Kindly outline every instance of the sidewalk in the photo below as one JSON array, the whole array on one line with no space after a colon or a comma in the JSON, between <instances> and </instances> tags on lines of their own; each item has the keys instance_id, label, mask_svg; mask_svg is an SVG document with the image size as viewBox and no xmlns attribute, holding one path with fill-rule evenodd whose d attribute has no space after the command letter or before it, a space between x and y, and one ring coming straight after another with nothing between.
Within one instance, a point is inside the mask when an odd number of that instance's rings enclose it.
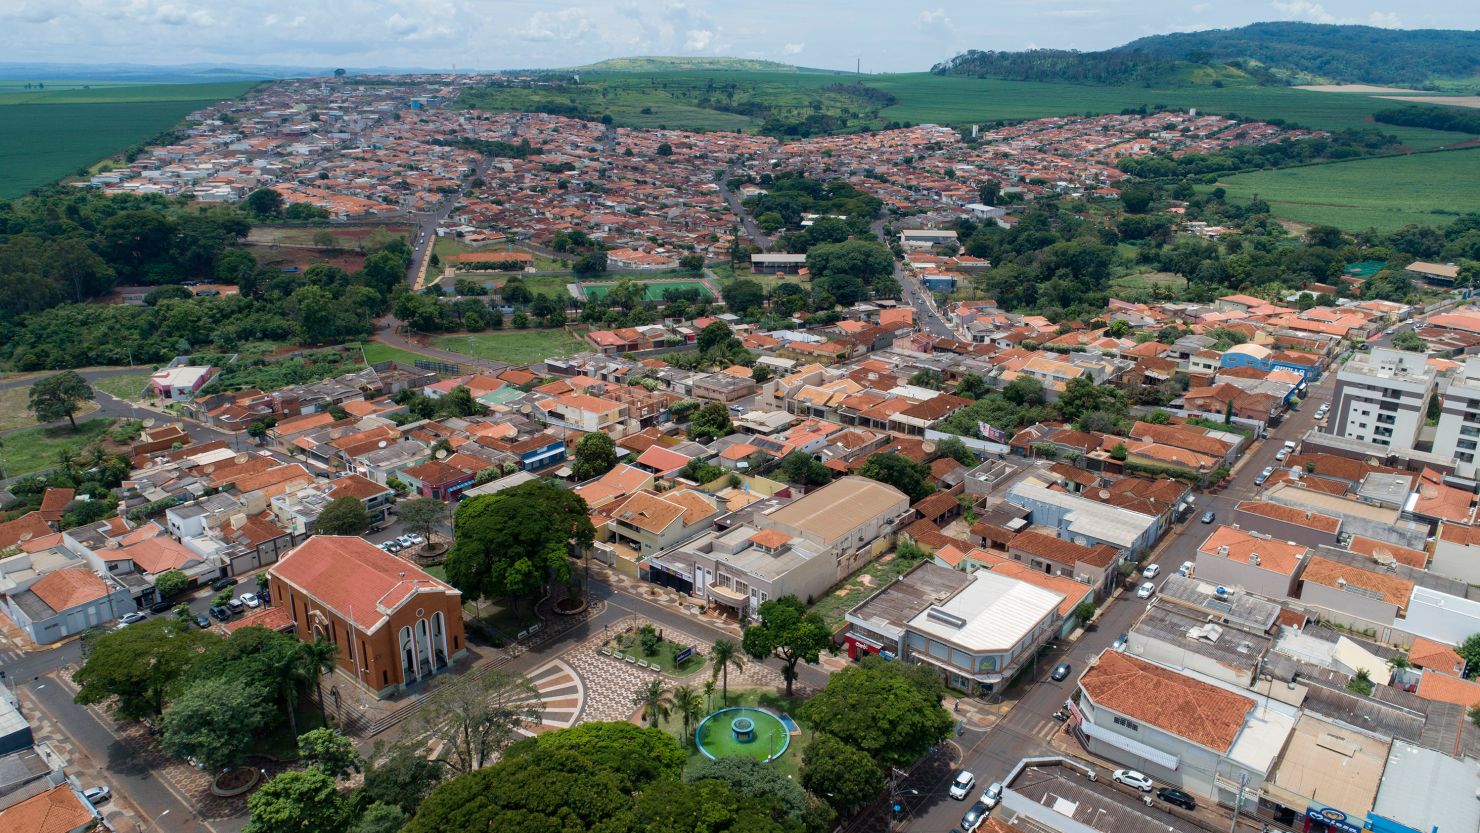
<instances>
[{"instance_id":1,"label":"sidewalk","mask_svg":"<svg viewBox=\"0 0 1480 833\"><path fill-rule=\"evenodd\" d=\"M113 798L98 808L106 826L119 833L131 833L144 830L146 822L143 815L111 780L104 769L71 739L55 720L39 708L33 694L22 688L17 690L26 719L32 729L34 743L44 758L53 755L69 776L76 780L84 790L105 783L113 790Z\"/></svg>"},{"instance_id":2,"label":"sidewalk","mask_svg":"<svg viewBox=\"0 0 1480 833\"><path fill-rule=\"evenodd\" d=\"M664 607L738 639L742 638L742 629L739 623L729 618L701 611L701 603L690 596L622 574L605 565L593 561L590 567L592 578L600 581L612 589ZM828 658L824 656L823 666L827 667Z\"/></svg>"}]
</instances>

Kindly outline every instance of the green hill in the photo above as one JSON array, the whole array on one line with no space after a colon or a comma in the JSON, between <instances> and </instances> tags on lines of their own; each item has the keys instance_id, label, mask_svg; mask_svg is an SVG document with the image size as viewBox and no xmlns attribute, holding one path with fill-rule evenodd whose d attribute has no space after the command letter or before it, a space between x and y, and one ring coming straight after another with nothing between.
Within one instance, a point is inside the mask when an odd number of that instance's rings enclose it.
<instances>
[{"instance_id":1,"label":"green hill","mask_svg":"<svg viewBox=\"0 0 1480 833\"><path fill-rule=\"evenodd\" d=\"M968 51L932 68L936 74L1024 81L1042 81L1108 85L1175 86L1305 83L1356 83L1415 86L1480 86L1480 32L1455 30L1395 30L1364 26L1271 22L1230 29L1150 36L1099 53L1043 49L1020 52Z\"/></svg>"},{"instance_id":2,"label":"green hill","mask_svg":"<svg viewBox=\"0 0 1480 833\"><path fill-rule=\"evenodd\" d=\"M614 58L583 66L572 68L572 71L597 72L654 72L677 71L708 71L797 72L798 68L791 65L765 60L722 57L700 57L638 56L636 57Z\"/></svg>"}]
</instances>

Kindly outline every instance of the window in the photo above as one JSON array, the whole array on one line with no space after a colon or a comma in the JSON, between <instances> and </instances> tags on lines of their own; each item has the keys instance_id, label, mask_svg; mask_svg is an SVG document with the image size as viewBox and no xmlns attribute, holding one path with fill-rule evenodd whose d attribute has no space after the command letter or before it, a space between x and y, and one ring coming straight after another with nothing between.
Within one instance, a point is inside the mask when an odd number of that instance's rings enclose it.
<instances>
[{"instance_id":1,"label":"window","mask_svg":"<svg viewBox=\"0 0 1480 833\"><path fill-rule=\"evenodd\" d=\"M1394 415L1388 414L1379 414L1376 421L1380 424L1391 425L1395 424L1396 418Z\"/></svg>"},{"instance_id":2,"label":"window","mask_svg":"<svg viewBox=\"0 0 1480 833\"><path fill-rule=\"evenodd\" d=\"M1472 463L1474 460L1474 456L1472 453L1464 452L1457 452L1455 456L1458 461L1465 463Z\"/></svg>"},{"instance_id":3,"label":"window","mask_svg":"<svg viewBox=\"0 0 1480 833\"><path fill-rule=\"evenodd\" d=\"M1480 426L1466 424L1461 426L1459 432L1461 436L1468 437L1480 437Z\"/></svg>"},{"instance_id":4,"label":"window","mask_svg":"<svg viewBox=\"0 0 1480 833\"><path fill-rule=\"evenodd\" d=\"M1459 440L1457 443L1457 447L1464 450L1474 451L1477 447L1477 444L1475 440Z\"/></svg>"},{"instance_id":5,"label":"window","mask_svg":"<svg viewBox=\"0 0 1480 833\"><path fill-rule=\"evenodd\" d=\"M1113 721L1116 725L1120 725L1133 731L1139 731L1139 725L1136 723L1126 718L1118 716L1114 716Z\"/></svg>"}]
</instances>

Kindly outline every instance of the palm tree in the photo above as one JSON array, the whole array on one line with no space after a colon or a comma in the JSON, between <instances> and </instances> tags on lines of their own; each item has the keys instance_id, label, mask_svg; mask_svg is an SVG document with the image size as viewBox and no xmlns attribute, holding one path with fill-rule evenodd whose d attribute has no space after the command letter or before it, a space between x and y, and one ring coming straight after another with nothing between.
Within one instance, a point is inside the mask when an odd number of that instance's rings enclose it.
<instances>
[{"instance_id":1,"label":"palm tree","mask_svg":"<svg viewBox=\"0 0 1480 833\"><path fill-rule=\"evenodd\" d=\"M296 706L311 677L309 661L304 650L305 644L296 642L292 648L275 651L266 658L272 673L270 684L286 710L292 736L296 738L299 734L297 726Z\"/></svg>"},{"instance_id":2,"label":"palm tree","mask_svg":"<svg viewBox=\"0 0 1480 833\"><path fill-rule=\"evenodd\" d=\"M663 701L668 689L662 678L654 677L648 685L637 693L634 698L634 705L642 707L644 719L648 721L650 728L657 728L661 719L667 717L669 713L668 705Z\"/></svg>"},{"instance_id":3,"label":"palm tree","mask_svg":"<svg viewBox=\"0 0 1480 833\"><path fill-rule=\"evenodd\" d=\"M686 685L676 687L673 692L672 701L672 712L679 717L682 723L684 736L684 746L686 750L692 740L691 727L701 716L702 705L698 692L690 686Z\"/></svg>"},{"instance_id":4,"label":"palm tree","mask_svg":"<svg viewBox=\"0 0 1480 833\"><path fill-rule=\"evenodd\" d=\"M337 663L339 647L334 643L319 636L313 643L304 643L302 650L305 662L311 670L315 691L324 725L328 726L323 693L321 687L321 675L332 673Z\"/></svg>"},{"instance_id":5,"label":"palm tree","mask_svg":"<svg viewBox=\"0 0 1480 833\"><path fill-rule=\"evenodd\" d=\"M706 710L712 710L712 696L717 684L712 677L703 683L703 690L705 698L705 706Z\"/></svg>"},{"instance_id":6,"label":"palm tree","mask_svg":"<svg viewBox=\"0 0 1480 833\"><path fill-rule=\"evenodd\" d=\"M711 676L719 676L722 681L722 702L727 706L728 698L727 690L728 676L728 671L732 666L738 671L743 670L745 662L745 657L736 644L726 639L720 639L715 642L712 648L711 657L714 664Z\"/></svg>"},{"instance_id":7,"label":"palm tree","mask_svg":"<svg viewBox=\"0 0 1480 833\"><path fill-rule=\"evenodd\" d=\"M1387 665L1394 671L1401 671L1409 669L1413 667L1412 663L1407 654L1399 653L1392 657L1387 661Z\"/></svg>"}]
</instances>

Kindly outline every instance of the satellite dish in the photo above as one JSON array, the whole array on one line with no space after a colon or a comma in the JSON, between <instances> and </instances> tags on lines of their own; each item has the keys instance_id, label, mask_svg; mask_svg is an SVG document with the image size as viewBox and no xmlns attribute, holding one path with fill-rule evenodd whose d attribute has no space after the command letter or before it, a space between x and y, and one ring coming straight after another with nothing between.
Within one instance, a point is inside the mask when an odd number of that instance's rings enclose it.
<instances>
[{"instance_id":1,"label":"satellite dish","mask_svg":"<svg viewBox=\"0 0 1480 833\"><path fill-rule=\"evenodd\" d=\"M141 421L142 425L147 428L155 426L155 419L152 417L147 417Z\"/></svg>"},{"instance_id":2,"label":"satellite dish","mask_svg":"<svg viewBox=\"0 0 1480 833\"><path fill-rule=\"evenodd\" d=\"M339 428L333 428L328 434L329 440L335 440L341 438L343 435L343 429Z\"/></svg>"},{"instance_id":3,"label":"satellite dish","mask_svg":"<svg viewBox=\"0 0 1480 833\"><path fill-rule=\"evenodd\" d=\"M1102 489L1097 493L1101 499L1108 499L1112 494L1106 489Z\"/></svg>"},{"instance_id":4,"label":"satellite dish","mask_svg":"<svg viewBox=\"0 0 1480 833\"><path fill-rule=\"evenodd\" d=\"M20 543L26 542L32 538L34 533L28 531L22 533L19 538Z\"/></svg>"},{"instance_id":5,"label":"satellite dish","mask_svg":"<svg viewBox=\"0 0 1480 833\"><path fill-rule=\"evenodd\" d=\"M234 461L238 464L244 464L251 458L246 452L240 452L234 456Z\"/></svg>"},{"instance_id":6,"label":"satellite dish","mask_svg":"<svg viewBox=\"0 0 1480 833\"><path fill-rule=\"evenodd\" d=\"M532 407L527 404L520 406L520 412L527 415L532 413Z\"/></svg>"},{"instance_id":7,"label":"satellite dish","mask_svg":"<svg viewBox=\"0 0 1480 833\"><path fill-rule=\"evenodd\" d=\"M440 449L435 453L435 458L439 460L445 460L449 455L447 449Z\"/></svg>"},{"instance_id":8,"label":"satellite dish","mask_svg":"<svg viewBox=\"0 0 1480 833\"><path fill-rule=\"evenodd\" d=\"M927 454L933 453L936 451L937 447L935 443L926 441L928 442L923 442L921 447L923 452Z\"/></svg>"},{"instance_id":9,"label":"satellite dish","mask_svg":"<svg viewBox=\"0 0 1480 833\"><path fill-rule=\"evenodd\" d=\"M215 464L208 464L203 467L203 472L206 474L210 474L214 473L215 469Z\"/></svg>"},{"instance_id":10,"label":"satellite dish","mask_svg":"<svg viewBox=\"0 0 1480 833\"><path fill-rule=\"evenodd\" d=\"M385 448L388 446L388 442L385 440L380 440L378 443L378 448Z\"/></svg>"}]
</instances>

